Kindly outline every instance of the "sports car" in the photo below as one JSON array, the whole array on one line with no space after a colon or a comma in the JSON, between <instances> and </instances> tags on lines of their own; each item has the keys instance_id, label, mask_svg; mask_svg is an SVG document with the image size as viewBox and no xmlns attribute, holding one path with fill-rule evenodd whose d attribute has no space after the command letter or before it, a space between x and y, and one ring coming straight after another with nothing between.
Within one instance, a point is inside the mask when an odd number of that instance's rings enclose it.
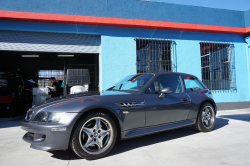
<instances>
[{"instance_id":1,"label":"sports car","mask_svg":"<svg viewBox=\"0 0 250 166\"><path fill-rule=\"evenodd\" d=\"M22 122L21 127L28 132L23 136L23 140L31 144L31 148L47 151L58 150L66 150L69 146L79 157L89 160L97 159L106 155L113 147L116 141L143 136L154 133L192 125L195 130L202 132L208 132L212 130L215 124L217 108L211 92L197 77L189 74L172 72L162 72L160 73L148 73L131 75L126 77L103 92L89 92L71 95L67 95L51 99L35 106L28 110L26 117Z\"/></svg>"}]
</instances>

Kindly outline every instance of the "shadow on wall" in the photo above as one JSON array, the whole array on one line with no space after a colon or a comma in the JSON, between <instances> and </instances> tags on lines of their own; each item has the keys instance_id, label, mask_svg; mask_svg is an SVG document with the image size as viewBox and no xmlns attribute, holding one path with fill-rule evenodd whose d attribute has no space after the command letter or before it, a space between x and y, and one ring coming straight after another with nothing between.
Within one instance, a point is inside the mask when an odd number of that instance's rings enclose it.
<instances>
[{"instance_id":1,"label":"shadow on wall","mask_svg":"<svg viewBox=\"0 0 250 166\"><path fill-rule=\"evenodd\" d=\"M183 128L182 128L159 133L150 135L122 141L116 142L115 146L114 147L111 151L106 157L112 156L132 150L138 148L163 142L181 138L195 134L198 134L198 132L194 130L191 126ZM73 160L82 159L79 157L69 148L68 150L64 151L54 151L48 152L53 154L51 157L63 160ZM216 124L213 130L216 130L221 128L227 125L229 120L220 118L216 118Z\"/></svg>"},{"instance_id":2,"label":"shadow on wall","mask_svg":"<svg viewBox=\"0 0 250 166\"><path fill-rule=\"evenodd\" d=\"M154 38L161 38L177 40L184 40L182 39L189 40L206 41L223 42L244 43L245 43L244 39L239 35L226 34L208 33L199 32L181 31L165 30L145 29L138 28L108 27L104 27L100 26L100 27L95 26L95 28L92 28L97 32L101 32L101 34L106 36L121 37L133 37ZM86 25L78 25L79 29L85 30L86 32Z\"/></svg>"},{"instance_id":3,"label":"shadow on wall","mask_svg":"<svg viewBox=\"0 0 250 166\"><path fill-rule=\"evenodd\" d=\"M212 90L212 93L220 93L218 94L225 93L237 93L237 89L233 90Z\"/></svg>"},{"instance_id":4,"label":"shadow on wall","mask_svg":"<svg viewBox=\"0 0 250 166\"><path fill-rule=\"evenodd\" d=\"M177 44L174 40L173 42L173 46L172 44L173 49L172 53L173 51L172 55L173 53L172 57L173 61L173 72L177 72L178 70L177 71L178 66L177 61L178 63L177 58L177 51L176 46Z\"/></svg>"},{"instance_id":5,"label":"shadow on wall","mask_svg":"<svg viewBox=\"0 0 250 166\"><path fill-rule=\"evenodd\" d=\"M205 41L203 40L210 41L226 41L234 42L245 43L244 39L239 35L224 34L208 33L196 32L167 30L134 28L116 27L105 26L87 25L71 24L49 23L29 22L25 22L25 26L23 22L13 21L6 21L8 20L0 22L2 23L0 24L9 25L6 29L17 30L17 27L22 28L23 31L33 31L40 32L44 31L45 26L48 31L53 32L72 33L76 35L79 34L91 34L107 36L120 37L139 37L154 38L179 39L192 40ZM58 45L61 41L56 41ZM54 42L54 37L53 39L51 42Z\"/></svg>"}]
</instances>

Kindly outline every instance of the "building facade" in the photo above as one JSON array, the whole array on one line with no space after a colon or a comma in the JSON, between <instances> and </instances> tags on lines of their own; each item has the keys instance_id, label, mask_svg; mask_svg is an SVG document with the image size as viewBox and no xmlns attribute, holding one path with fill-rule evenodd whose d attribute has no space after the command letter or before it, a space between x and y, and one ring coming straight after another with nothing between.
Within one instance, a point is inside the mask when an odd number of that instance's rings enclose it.
<instances>
[{"instance_id":1,"label":"building facade","mask_svg":"<svg viewBox=\"0 0 250 166\"><path fill-rule=\"evenodd\" d=\"M58 0L28 1L0 0L0 50L8 51L30 51L97 54L99 60L98 63L99 89L104 90L110 87L116 82L126 76L137 73L164 71L182 72L195 75L202 80L204 84L213 90L213 95L220 109L242 108L250 107L250 75L249 71L250 41L250 10L244 12L238 11L181 5L171 4L166 3L131 0L74 0L70 1L64 0ZM75 42L74 38L82 38ZM54 43L51 38L55 39Z\"/></svg>"}]
</instances>

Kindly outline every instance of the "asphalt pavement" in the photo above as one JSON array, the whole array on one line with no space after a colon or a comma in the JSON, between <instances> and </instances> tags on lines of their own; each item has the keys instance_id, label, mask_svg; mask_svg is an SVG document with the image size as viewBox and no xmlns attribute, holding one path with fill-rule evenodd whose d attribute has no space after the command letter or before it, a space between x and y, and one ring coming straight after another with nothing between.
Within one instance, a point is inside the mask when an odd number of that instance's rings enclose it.
<instances>
[{"instance_id":1,"label":"asphalt pavement","mask_svg":"<svg viewBox=\"0 0 250 166\"><path fill-rule=\"evenodd\" d=\"M229 166L250 166L250 109L243 109L241 110L236 110L218 111L217 115L215 128L211 132L205 133L196 132L192 127L187 127L183 128L159 133L147 136L117 142L114 148L106 157L92 161L85 160L80 158L69 149L66 151L54 151L50 152L34 150L29 147L30 145L22 140L22 137L26 132L20 128L20 122L23 117L11 119L0 118L0 166L51 166L65 166L82 165L87 166L92 165L112 166L164 166L201 166L205 165L214 166L220 166L224 165Z\"/></svg>"}]
</instances>

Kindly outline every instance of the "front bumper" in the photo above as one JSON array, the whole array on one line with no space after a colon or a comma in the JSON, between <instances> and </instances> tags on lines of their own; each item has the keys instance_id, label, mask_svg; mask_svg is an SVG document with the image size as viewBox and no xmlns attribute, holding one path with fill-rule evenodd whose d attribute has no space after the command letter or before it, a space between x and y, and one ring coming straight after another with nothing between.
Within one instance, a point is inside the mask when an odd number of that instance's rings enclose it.
<instances>
[{"instance_id":1,"label":"front bumper","mask_svg":"<svg viewBox=\"0 0 250 166\"><path fill-rule=\"evenodd\" d=\"M22 129L28 131L23 137L23 140L31 144L31 146L29 147L39 150L49 151L54 150L66 150L68 147L70 136L75 122L79 114L80 113L66 113L60 122L61 123L50 123L32 122L22 121L21 126ZM64 129L61 131L56 131L52 129Z\"/></svg>"}]
</instances>

